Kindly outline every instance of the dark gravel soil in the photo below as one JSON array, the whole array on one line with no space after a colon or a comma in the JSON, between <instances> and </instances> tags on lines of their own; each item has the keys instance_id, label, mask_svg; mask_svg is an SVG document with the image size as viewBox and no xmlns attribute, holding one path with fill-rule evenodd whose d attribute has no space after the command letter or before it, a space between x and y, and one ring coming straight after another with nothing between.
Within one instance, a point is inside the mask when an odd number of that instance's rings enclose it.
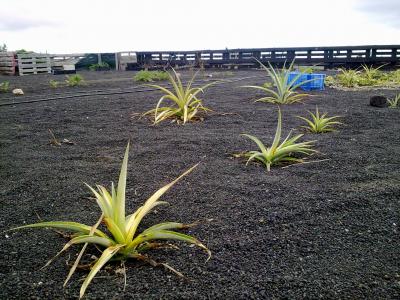
<instances>
[{"instance_id":1,"label":"dark gravel soil","mask_svg":"<svg viewBox=\"0 0 400 300\"><path fill-rule=\"evenodd\" d=\"M150 255L159 262L166 262L186 275L188 280L183 280L168 271L133 261L127 263L127 283L125 291L118 264L101 271L88 289L86 299L334 299L400 299L399 199L400 193L400 109L369 107L369 97L378 94L393 96L396 91L340 91L332 89L314 93L305 103L282 107L284 133L294 129L297 134L302 121L295 117L314 109L315 105L332 115L340 115L344 124L337 132L319 135L305 134L302 140L316 140L316 147L320 153L309 158L315 163L273 168L269 174L258 164L245 165L241 159L232 159L232 153L254 149L254 144L239 135L244 132L259 136L270 144L276 127L277 109L274 105L253 102L259 92L238 87L245 84L262 84L262 78L211 87L204 96L205 104L222 114L208 115L204 121L184 126L168 123L152 126L147 119L132 118L132 114L143 112L153 107L161 94L154 92L95 96L0 107L0 193L1 197L0 224L1 237L0 256L0 299L76 299L87 271L81 270L76 273L66 288L61 287L68 272L67 261L73 261L77 248L61 257L46 269L39 269L61 249L66 240L50 230L27 230L15 232L3 232L9 228L38 221L38 215L44 220L67 220L95 224L100 212L83 183L109 185L110 181L116 181L125 146L130 138L132 145L128 170L127 209L132 212L153 192L199 161L201 165L162 198L172 205L158 209L144 220L143 227L162 221L203 222L189 231L209 246L214 256L206 263L206 253L181 243L180 250L153 251ZM70 88L49 89L48 80L54 77L46 76L1 77L0 81L8 79L12 87L21 87L27 93L15 101L37 96L50 97L55 93L75 92ZM84 74L90 84L77 90L115 89L133 86L131 73L93 72ZM57 147L49 145L49 128L59 140L68 139L76 144ZM257 76L264 74L257 71L237 71L233 77ZM0 103L13 96L0 94ZM96 249L90 249L89 254L99 255Z\"/></svg>"}]
</instances>

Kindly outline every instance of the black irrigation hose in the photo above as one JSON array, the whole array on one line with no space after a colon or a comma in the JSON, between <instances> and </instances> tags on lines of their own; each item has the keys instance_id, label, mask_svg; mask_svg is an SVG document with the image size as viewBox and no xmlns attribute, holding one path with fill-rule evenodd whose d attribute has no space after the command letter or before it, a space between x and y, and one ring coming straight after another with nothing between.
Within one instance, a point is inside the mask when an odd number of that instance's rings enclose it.
<instances>
[{"instance_id":1,"label":"black irrigation hose","mask_svg":"<svg viewBox=\"0 0 400 300\"><path fill-rule=\"evenodd\" d=\"M89 93L85 91L80 91L77 93L70 95L66 95L41 99L33 99L24 101L16 102L10 102L0 103L0 107L13 105L33 103L50 101L57 100L74 98L81 97L93 96L112 95L119 94L138 93L151 91L155 91L159 90L155 88L151 88L139 89L143 86L138 86L140 87L135 87L131 89L125 90L114 91L106 90L98 90L93 93L93 91ZM206 82L218 82L221 84L226 83L230 83L253 78L265 78L265 76L246 76L248 77L237 78L229 81L223 80L220 81L216 80L212 80L202 81L202 83L196 83L192 85L194 86L203 85ZM169 87L170 84L162 86L165 87Z\"/></svg>"},{"instance_id":2,"label":"black irrigation hose","mask_svg":"<svg viewBox=\"0 0 400 300\"><path fill-rule=\"evenodd\" d=\"M49 100L41 98L41 95L37 95L36 97L28 98L28 100L19 102L15 102L15 97L9 97L3 100L11 100L13 101L4 103L4 105L10 105L10 103L15 104L26 103L41 102L35 100L41 100L46 101L63 99L88 96L88 91L79 91L59 93L54 93L53 96L63 96L61 97L53 97ZM120 88L115 88L104 90L90 90L91 95L103 95L103 93L107 93L107 95L116 94L128 93L135 92L143 92L137 89L143 88L143 84L138 86L126 89ZM200 85L209 82L218 81L217 79L213 80L208 79L206 80L201 80L192 85L194 86ZM170 82L161 86L166 88L171 87ZM251 76L247 77L243 77L241 80L248 78L259 77L257 76ZM232 81L227 81L221 80L221 82L230 82ZM114 90L118 92L110 92ZM188 82L183 82L184 85ZM145 91L149 91L147 88ZM0 106L2 106L1 102ZM72 95L73 97L69 96Z\"/></svg>"}]
</instances>

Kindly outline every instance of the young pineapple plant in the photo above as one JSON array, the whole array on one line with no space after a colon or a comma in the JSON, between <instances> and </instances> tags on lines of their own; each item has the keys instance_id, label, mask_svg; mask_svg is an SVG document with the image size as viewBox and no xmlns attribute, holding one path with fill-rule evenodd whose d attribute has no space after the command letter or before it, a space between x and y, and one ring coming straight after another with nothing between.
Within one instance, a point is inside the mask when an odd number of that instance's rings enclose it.
<instances>
[{"instance_id":1,"label":"young pineapple plant","mask_svg":"<svg viewBox=\"0 0 400 300\"><path fill-rule=\"evenodd\" d=\"M158 199L183 177L190 173L197 165L189 169L173 181L158 190L141 206L133 214L127 215L125 211L125 195L129 148L128 143L123 160L117 188L112 183L110 192L104 187L97 184L97 190L87 185L94 195L102 213L97 223L93 226L67 221L58 221L42 222L18 227L13 229L34 228L53 228L67 230L73 232L72 238L61 250L56 257L73 245L78 244L84 245L69 273L64 285L65 286L77 267L82 256L88 244L94 244L103 250L101 256L92 263L91 270L80 288L80 299L84 295L87 288L94 277L104 265L111 260L118 260L123 262L128 259L137 259L148 262L152 265L160 265L148 257L145 252L151 249L161 248L167 246L155 241L164 240L172 240L181 241L195 245L206 251L210 259L211 254L207 247L194 237L174 231L175 230L189 227L195 224L186 224L175 222L165 222L154 225L138 233L138 227L142 220L151 210L160 205L167 203ZM98 228L101 223L105 224L106 231ZM161 264L170 270L179 273L166 264Z\"/></svg>"},{"instance_id":2,"label":"young pineapple plant","mask_svg":"<svg viewBox=\"0 0 400 300\"><path fill-rule=\"evenodd\" d=\"M398 85L396 86L400 85L400 69L397 69L397 70L390 72L388 75L389 78L388 79L392 85Z\"/></svg>"},{"instance_id":3,"label":"young pineapple plant","mask_svg":"<svg viewBox=\"0 0 400 300\"><path fill-rule=\"evenodd\" d=\"M258 138L252 135L246 134L241 134L244 136L255 142L260 150L249 151L244 154L248 159L245 165L254 160L261 162L266 168L269 173L271 166L281 163L292 163L303 162L303 160L292 155L299 154L309 155L317 151L312 149L314 141L309 141L297 143L297 141L304 135L300 134L290 138L291 133L281 142L282 126L282 119L281 110L278 108L278 122L274 138L271 146L269 147L265 146L263 142Z\"/></svg>"},{"instance_id":4,"label":"young pineapple plant","mask_svg":"<svg viewBox=\"0 0 400 300\"><path fill-rule=\"evenodd\" d=\"M9 88L9 81L3 81L5 82L1 82L0 85L0 92L4 93L8 92Z\"/></svg>"},{"instance_id":5,"label":"young pineapple plant","mask_svg":"<svg viewBox=\"0 0 400 300\"><path fill-rule=\"evenodd\" d=\"M271 64L268 61L269 67L267 67L260 62L260 61L256 59L260 64L266 71L269 76L272 80L272 85L252 86L244 86L242 87L256 89L265 92L267 96L256 100L256 102L263 102L279 104L291 104L303 101L309 94L295 92L295 90L302 85L313 80L307 80L296 83L303 74L302 72L299 73L290 80L289 81L289 77L290 71L293 69L294 59L288 68L286 68L286 62L281 70L273 68ZM273 85L276 88L272 88Z\"/></svg>"},{"instance_id":6,"label":"young pineapple plant","mask_svg":"<svg viewBox=\"0 0 400 300\"><path fill-rule=\"evenodd\" d=\"M49 83L50 87L55 89L56 88L59 86L59 82L55 80L54 81L53 79L49 81Z\"/></svg>"},{"instance_id":7,"label":"young pineapple plant","mask_svg":"<svg viewBox=\"0 0 400 300\"><path fill-rule=\"evenodd\" d=\"M395 108L399 107L400 103L400 94L397 94L394 98L390 99L387 100L389 105L387 106L390 108Z\"/></svg>"},{"instance_id":8,"label":"young pineapple plant","mask_svg":"<svg viewBox=\"0 0 400 300\"><path fill-rule=\"evenodd\" d=\"M338 125L343 123L340 122L336 120L341 117L337 116L328 117L326 113L320 114L320 113L317 106L316 107L316 111L315 113L308 111L311 117L312 118L308 119L304 117L299 116L297 117L303 120L308 124L305 126L300 126L303 128L312 133L323 133L335 131L334 125Z\"/></svg>"},{"instance_id":9,"label":"young pineapple plant","mask_svg":"<svg viewBox=\"0 0 400 300\"><path fill-rule=\"evenodd\" d=\"M68 86L72 87L84 85L85 83L83 76L82 76L78 74L73 74L75 75L66 75L66 79L65 81Z\"/></svg>"},{"instance_id":10,"label":"young pineapple plant","mask_svg":"<svg viewBox=\"0 0 400 300\"><path fill-rule=\"evenodd\" d=\"M362 65L363 71L364 72L360 73L360 77L357 83L361 86L370 86L379 85L381 82L384 74L380 69L386 65L382 65L380 66L375 68L372 66L368 66L364 64Z\"/></svg>"},{"instance_id":11,"label":"young pineapple plant","mask_svg":"<svg viewBox=\"0 0 400 300\"><path fill-rule=\"evenodd\" d=\"M340 73L340 74L337 75L337 79L339 84L345 87L357 87L359 83L361 77L360 76L360 72L356 70L354 70L348 69L350 70L342 69L343 68L339 69Z\"/></svg>"},{"instance_id":12,"label":"young pineapple plant","mask_svg":"<svg viewBox=\"0 0 400 300\"><path fill-rule=\"evenodd\" d=\"M163 92L164 94L159 100L155 108L144 113L143 115L154 115L154 125L168 119L175 119L179 123L185 124L190 121L198 120L200 112L207 112L211 110L203 105L203 101L197 97L199 93L203 93L205 89L218 82L213 82L200 87L192 87L194 81L198 72L196 72L186 86L183 85L181 79L172 67L173 75L169 73L168 74L169 81L173 88L172 91L162 86L150 84L146 84L147 86L155 88ZM170 105L165 104L163 103L170 102Z\"/></svg>"}]
</instances>

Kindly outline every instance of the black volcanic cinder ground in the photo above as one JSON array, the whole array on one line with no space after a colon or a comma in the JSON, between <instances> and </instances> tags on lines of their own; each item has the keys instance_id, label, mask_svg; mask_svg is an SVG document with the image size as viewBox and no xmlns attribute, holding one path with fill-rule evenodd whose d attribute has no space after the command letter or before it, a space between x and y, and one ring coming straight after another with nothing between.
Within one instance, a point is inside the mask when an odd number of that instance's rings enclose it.
<instances>
[{"instance_id":1,"label":"black volcanic cinder ground","mask_svg":"<svg viewBox=\"0 0 400 300\"><path fill-rule=\"evenodd\" d=\"M50 230L29 230L3 233L9 228L38 221L37 214L44 220L66 220L94 224L101 212L95 203L86 198L91 195L83 183L109 185L110 181L116 181L127 140L131 142L127 189L127 210L132 212L153 192L199 161L201 165L162 198L172 206L159 208L145 219L142 225L149 226L160 221L204 222L189 231L209 246L214 256L206 263L206 253L181 243L180 251L170 250L156 251L150 254L158 261L166 262L186 275L189 280L181 280L171 273L132 261L127 263L127 287L123 292L123 277L114 272L118 265L101 271L87 290L85 299L400 299L399 201L400 191L400 109L369 107L369 97L374 95L394 96L395 90L345 92L331 89L312 93L312 97L303 103L283 107L283 126L286 135L294 127L297 134L302 121L295 117L318 107L332 115L340 115L344 124L337 132L319 135L305 134L302 140L316 140L316 148L321 152L310 159L324 162L291 166L287 168L275 167L269 174L260 165L252 164L246 167L242 160L230 158L232 153L254 149L254 144L239 135L244 132L259 136L266 142L271 143L276 126L277 110L274 105L253 102L259 92L239 87L246 84L262 84L264 79L250 79L239 82L211 87L204 96L205 104L218 112L235 114L209 115L204 122L180 126L166 122L153 127L147 119L130 118L132 114L146 111L154 106L160 94L155 92L94 96L11 106L0 107L0 193L1 197L0 228L2 235L0 250L0 299L78 299L80 285L87 271L78 271L64 290L62 284L68 273L67 261L71 262L79 247L61 257L43 271L39 269L62 248L66 240ZM132 87L134 83L129 78L133 73L87 72L82 74L91 82L87 87L50 89L48 82L53 76L0 77L0 81L10 80L10 86L22 88L26 95L15 100L47 98L59 93ZM50 146L48 129L52 130L57 138L73 141L75 145ZM255 76L265 74L259 71L237 71L234 77ZM13 95L0 94L0 104L9 100ZM88 254L99 254L93 247Z\"/></svg>"}]
</instances>

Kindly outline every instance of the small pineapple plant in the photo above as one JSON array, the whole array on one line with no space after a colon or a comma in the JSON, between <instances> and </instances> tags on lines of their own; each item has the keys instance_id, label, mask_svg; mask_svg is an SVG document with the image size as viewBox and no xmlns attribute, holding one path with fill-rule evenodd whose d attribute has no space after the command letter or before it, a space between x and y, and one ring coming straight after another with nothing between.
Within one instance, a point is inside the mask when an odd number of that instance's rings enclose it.
<instances>
[{"instance_id":1,"label":"small pineapple plant","mask_svg":"<svg viewBox=\"0 0 400 300\"><path fill-rule=\"evenodd\" d=\"M70 271L64 285L68 282L75 271L84 252L90 243L103 250L101 256L93 261L90 272L82 284L80 291L80 299L84 296L86 289L100 269L112 260L123 261L130 259L138 259L154 265L158 265L145 254L149 250L168 246L157 242L161 240L172 240L181 241L195 245L207 252L210 259L211 253L207 247L194 237L174 230L187 228L196 224L185 224L177 222L165 222L154 225L139 233L138 228L143 218L158 206L167 203L158 199L182 178L192 172L197 165L190 168L173 181L159 189L151 196L134 213L127 215L125 210L126 194L126 185L129 147L128 143L123 160L117 188L111 185L111 191L97 184L97 190L86 184L96 198L97 203L101 210L101 215L96 224L91 226L80 223L67 221L51 221L21 226L13 229L40 228L50 228L61 229L73 232L72 238L61 250L56 257L73 245L83 245L82 249ZM162 264L168 269L180 274L168 265ZM105 230L99 228L101 224L105 225ZM52 261L51 259L46 265Z\"/></svg>"},{"instance_id":2,"label":"small pineapple plant","mask_svg":"<svg viewBox=\"0 0 400 300\"><path fill-rule=\"evenodd\" d=\"M246 152L244 156L248 158L246 164L254 160L261 162L266 168L269 173L271 166L284 162L290 163L303 162L301 158L294 157L293 154L300 154L309 155L317 151L312 149L314 141L296 142L304 135L300 134L290 138L290 132L287 137L281 142L282 126L282 116L281 111L278 107L278 120L275 134L271 147L265 146L263 142L258 138L252 135L246 134L241 135L255 142L259 149L259 151L255 150Z\"/></svg>"}]
</instances>

